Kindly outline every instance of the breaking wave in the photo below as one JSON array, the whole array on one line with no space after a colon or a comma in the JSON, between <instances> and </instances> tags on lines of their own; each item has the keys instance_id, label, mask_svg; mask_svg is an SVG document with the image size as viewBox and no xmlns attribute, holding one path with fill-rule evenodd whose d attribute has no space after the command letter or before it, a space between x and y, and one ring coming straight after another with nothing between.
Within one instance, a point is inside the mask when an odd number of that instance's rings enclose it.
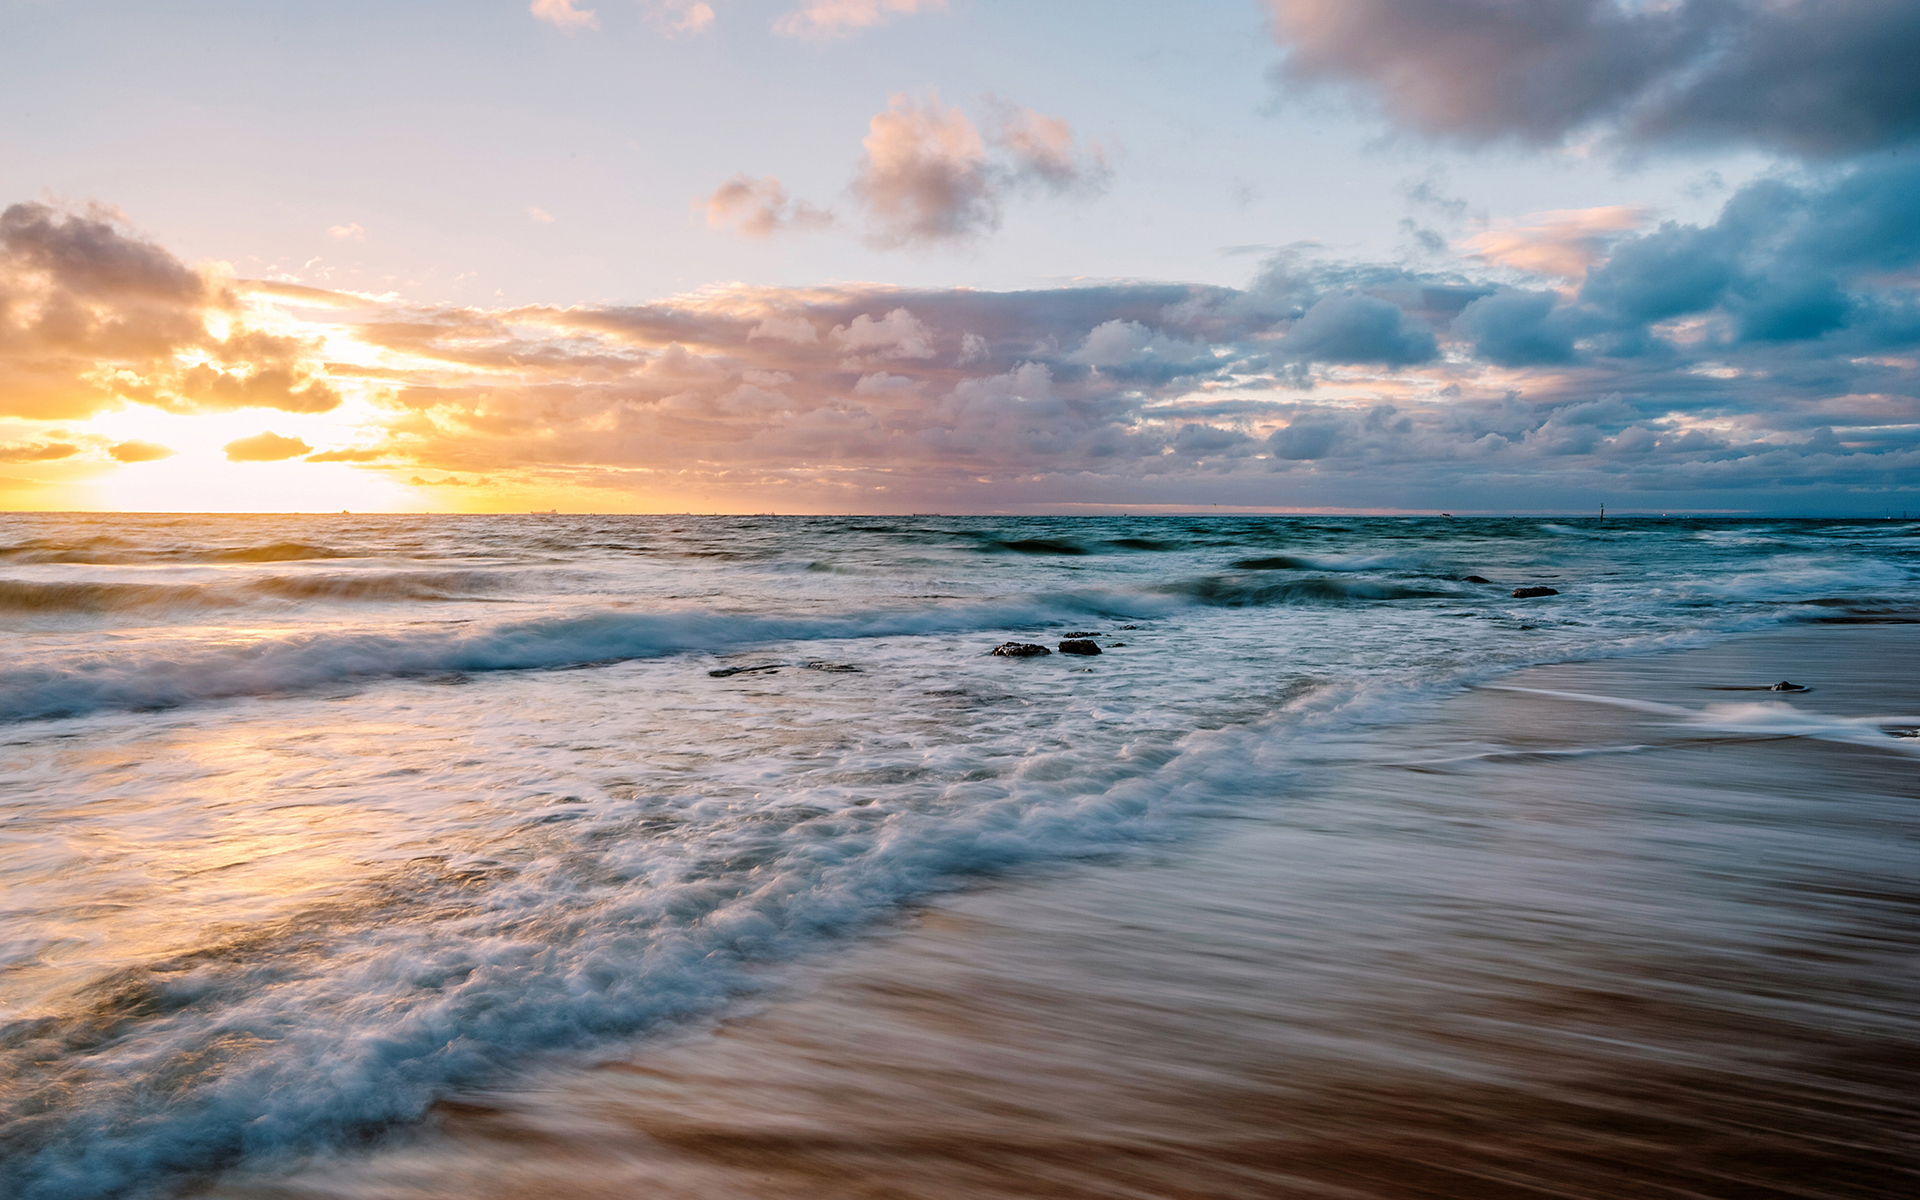
<instances>
[{"instance_id":1,"label":"breaking wave","mask_svg":"<svg viewBox=\"0 0 1920 1200\"><path fill-rule=\"evenodd\" d=\"M1446 592L1362 581L1311 579L1251 585L1223 577L1202 577L1133 592L1101 591L1062 592L1008 601L878 609L838 616L776 616L704 610L639 613L607 610L476 628L461 625L374 632L326 632L232 642L176 652L96 653L87 659L67 655L56 665L0 671L0 722L70 717L104 709L153 709L242 696L290 693L374 679L570 667L774 642L989 631L1052 626L1095 618L1149 618L1187 607L1325 606L1452 595Z\"/></svg>"},{"instance_id":2,"label":"breaking wave","mask_svg":"<svg viewBox=\"0 0 1920 1200\"><path fill-rule=\"evenodd\" d=\"M83 614L233 608L266 600L371 602L430 601L466 598L512 586L512 577L499 573L476 571L271 576L249 580L200 583L150 583L85 581L57 582L0 579L0 612Z\"/></svg>"}]
</instances>

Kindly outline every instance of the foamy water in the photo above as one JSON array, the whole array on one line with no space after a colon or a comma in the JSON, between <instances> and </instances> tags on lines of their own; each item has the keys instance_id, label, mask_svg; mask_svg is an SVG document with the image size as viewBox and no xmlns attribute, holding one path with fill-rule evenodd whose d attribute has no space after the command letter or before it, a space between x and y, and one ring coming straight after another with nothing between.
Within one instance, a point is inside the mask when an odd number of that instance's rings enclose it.
<instances>
[{"instance_id":1,"label":"foamy water","mask_svg":"<svg viewBox=\"0 0 1920 1200\"><path fill-rule=\"evenodd\" d=\"M340 1144L418 1117L438 1094L494 1081L543 1052L584 1050L722 1007L758 986L766 965L825 951L929 892L1034 864L1095 856L1181 834L1209 815L1272 803L1292 764L1336 738L1391 737L1395 721L1460 688L1528 663L1671 648L1782 622L1863 618L1920 604L1920 529L1909 523L1504 520L385 517L289 518L48 516L0 518L0 804L0 1053L5 1105L0 1193L35 1198L135 1195L195 1172ZM1702 728L1920 745L1867 718L1819 718L1756 693L1672 713ZM1103 655L1015 660L987 656L1001 640L1055 642L1068 633L1098 633ZM1515 601L1511 588L1558 587L1560 596Z\"/></svg>"}]
</instances>

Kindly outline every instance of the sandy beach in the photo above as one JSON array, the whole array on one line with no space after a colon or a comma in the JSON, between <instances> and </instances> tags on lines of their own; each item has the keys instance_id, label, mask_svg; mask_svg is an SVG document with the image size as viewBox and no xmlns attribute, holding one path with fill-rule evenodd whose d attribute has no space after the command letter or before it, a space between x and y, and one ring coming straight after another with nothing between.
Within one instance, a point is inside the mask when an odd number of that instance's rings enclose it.
<instances>
[{"instance_id":1,"label":"sandy beach","mask_svg":"<svg viewBox=\"0 0 1920 1200\"><path fill-rule=\"evenodd\" d=\"M536 1070L510 1088L442 1103L429 1125L367 1154L330 1157L288 1175L230 1177L199 1193L211 1200L323 1197L1266 1197L1910 1196L1920 1162L1914 1071L1920 1038L1915 829L1920 761L1896 724L1920 711L1920 625L1795 627L1681 653L1533 668L1456 697L1400 731L1361 733L1229 817L1201 822L1190 840L1127 859L949 896L834 962L790 971L777 998L720 1025L638 1045L621 1056ZM1812 689L1792 694L1745 690L1785 679Z\"/></svg>"}]
</instances>

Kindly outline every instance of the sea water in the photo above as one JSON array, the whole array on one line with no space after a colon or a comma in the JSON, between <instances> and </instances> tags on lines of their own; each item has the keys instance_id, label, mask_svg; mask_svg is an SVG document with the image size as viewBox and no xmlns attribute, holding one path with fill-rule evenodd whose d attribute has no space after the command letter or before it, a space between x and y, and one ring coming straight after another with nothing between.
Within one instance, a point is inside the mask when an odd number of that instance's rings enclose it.
<instances>
[{"instance_id":1,"label":"sea water","mask_svg":"<svg viewBox=\"0 0 1920 1200\"><path fill-rule=\"evenodd\" d=\"M1211 817L1282 804L1295 763L1393 731L1443 697L1526 664L1667 650L1794 621L1873 621L1920 605L1920 525L1894 521L1337 519L1270 517L1025 518L315 517L33 515L0 519L0 1194L37 1199L137 1195L201 1172L351 1144L417 1119L439 1095L496 1082L543 1056L593 1053L737 1003L782 962L827 955L920 897L1046 864L1098 858L1124 871L1128 848L1183 837ZM1809 727L1758 693L1681 714L1735 731ZM1003 640L1055 645L1069 634L1094 635L1100 656L992 657ZM1910 743L1859 719L1811 735ZM1552 586L1559 595L1516 600L1519 586Z\"/></svg>"}]
</instances>

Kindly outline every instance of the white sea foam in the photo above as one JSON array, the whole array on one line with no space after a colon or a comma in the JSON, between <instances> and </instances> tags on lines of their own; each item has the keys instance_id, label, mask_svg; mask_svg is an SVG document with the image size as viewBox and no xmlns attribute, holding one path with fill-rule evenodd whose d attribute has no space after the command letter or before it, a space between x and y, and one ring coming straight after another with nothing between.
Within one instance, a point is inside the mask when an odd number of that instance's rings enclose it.
<instances>
[{"instance_id":1,"label":"white sea foam","mask_svg":"<svg viewBox=\"0 0 1920 1200\"><path fill-rule=\"evenodd\" d=\"M12 1006L0 1036L0 1192L33 1200L134 1196L183 1172L355 1138L418 1116L436 1094L487 1080L540 1051L576 1049L707 1011L764 982L766 966L822 949L932 890L1033 864L1106 853L1180 832L1194 815L1269 802L1322 735L1390 724L1425 701L1523 663L1682 644L1799 616L1804 599L1915 597L1913 567L1873 544L1792 549L1704 542L1655 524L1603 538L1542 536L1537 523L1215 520L886 522L635 518L273 519L45 518L0 520L0 544L22 550L0 581L214 588L226 595L296 594L209 615L178 604L106 606L78 627L30 605L10 613L0 656L0 717L10 721L0 837L0 1006ZM1764 705L1650 708L1679 728L1734 731L1820 723ZM1017 661L985 657L995 641L1097 631L1106 655ZM1555 577L1562 596L1520 603L1453 580ZM711 653L751 664L849 663L854 672L788 670L710 678ZM1848 718L1803 736L1867 737L1868 723ZM1235 569L1263 557L1294 566Z\"/></svg>"}]
</instances>

